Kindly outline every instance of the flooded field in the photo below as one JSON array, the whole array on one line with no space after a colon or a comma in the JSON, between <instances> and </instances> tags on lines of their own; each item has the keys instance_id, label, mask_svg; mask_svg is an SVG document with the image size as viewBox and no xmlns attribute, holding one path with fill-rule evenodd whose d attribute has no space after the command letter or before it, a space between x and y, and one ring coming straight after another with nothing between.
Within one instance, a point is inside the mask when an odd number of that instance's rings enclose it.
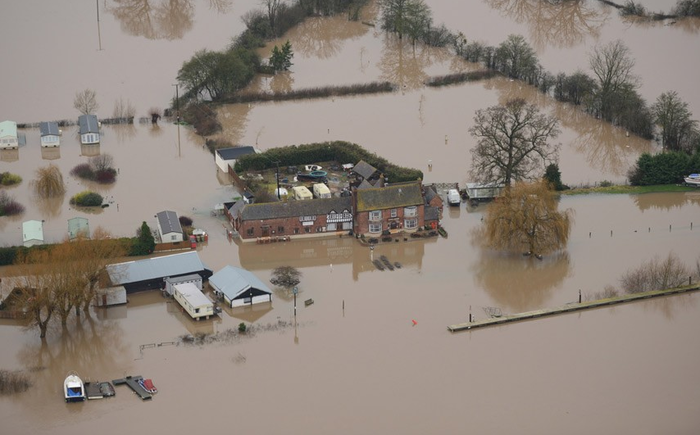
<instances>
[{"instance_id":1,"label":"flooded field","mask_svg":"<svg viewBox=\"0 0 700 435\"><path fill-rule=\"evenodd\" d=\"M700 327L700 294L689 294L459 334L447 333L446 325L486 316L484 308L497 307L508 313L562 305L618 284L624 271L672 252L693 268L698 257L700 193L564 196L559 207L575 210L575 222L566 252L539 261L482 249L473 235L486 208L445 208L443 222L449 237L381 244L373 252L350 237L301 240L271 245L239 244L227 240L222 219L210 215L211 206L237 195L195 133L163 121L160 125L104 126L100 147L80 147L73 127L65 127L60 150L40 150L37 129L26 129L27 146L0 154L0 170L22 175L24 183L7 191L27 208L20 218L0 218L0 245L21 244L21 221L44 219L46 241L55 242L65 237L68 219L79 215L119 236L131 236L143 220L154 226L156 213L167 208L190 217L211 236L198 250L203 262L215 271L229 264L244 267L267 283L275 266L291 265L303 272L295 323L292 295L276 289L272 304L225 311L213 320L193 322L171 301L154 292L131 295L126 306L94 310L91 320L50 331L46 344L20 324L0 319L0 368L27 371L35 385L26 393L0 397L0 432L15 434L156 431L229 431L306 434L349 433L455 434L468 432L546 434L695 434L700 427L699 347L695 336ZM335 18L311 20L287 35L296 51L291 74L259 79L253 87L279 89L388 80L401 85L393 94L311 101L226 106L220 110L226 139L263 148L336 139L355 142L401 165L423 169L426 182L466 182L473 139L467 134L475 111L520 95L562 119L560 166L565 184L621 181L638 155L656 147L547 99L520 84L498 79L433 90L420 85L426 77L476 68L438 51L400 47L376 28ZM100 1L100 34L94 3L73 1L47 6L37 0L13 4L0 20L7 38L0 38L3 53L22 62L4 76L0 118L27 122L78 117L71 104L76 90L95 88L103 115L109 117L114 100L128 97L142 117L151 106L165 107L174 94L176 70L196 49L222 49L243 27L240 16L261 4L256 0L201 0L159 1ZM549 71L586 69L586 54L595 44L622 37L637 58L643 94L650 102L663 90L666 76L698 117L700 98L692 73L700 60L664 47L696 47L698 32L689 24L633 24L619 18L616 11L589 0L555 8L533 0L465 2L429 1L436 22L495 46L511 33L525 34ZM61 384L70 369L91 380L110 380L134 374L152 378L160 391L151 402L141 402L122 385L114 398L78 404L63 404ZM86 184L68 175L72 168L98 152L112 155L119 173L113 187ZM68 184L65 197L49 203L35 199L30 186L36 167L57 164ZM88 187L108 197L109 207L96 211L71 209L67 199ZM403 267L392 272L377 270L370 261L383 254ZM216 337L211 344L186 345L179 337L204 333ZM641 2L649 9L669 10L675 1ZM251 334L229 336L241 321L254 326ZM24 54L41 52L47 41L56 41L43 57ZM66 68L41 69L43 64L61 64ZM12 275L12 268L1 268L0 276ZM372 21L372 7L362 18ZM31 21L33 33L22 31Z\"/></svg>"}]
</instances>

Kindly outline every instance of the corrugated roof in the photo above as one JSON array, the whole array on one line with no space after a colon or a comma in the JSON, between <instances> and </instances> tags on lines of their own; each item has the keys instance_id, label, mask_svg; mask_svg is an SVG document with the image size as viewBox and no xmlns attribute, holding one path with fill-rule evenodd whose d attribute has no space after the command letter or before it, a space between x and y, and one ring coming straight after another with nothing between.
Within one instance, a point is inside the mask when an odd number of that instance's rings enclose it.
<instances>
[{"instance_id":1,"label":"corrugated roof","mask_svg":"<svg viewBox=\"0 0 700 435\"><path fill-rule=\"evenodd\" d=\"M238 147L233 147L217 149L216 151L223 160L234 160L244 155L256 153L256 149L251 146L236 146Z\"/></svg>"},{"instance_id":2,"label":"corrugated roof","mask_svg":"<svg viewBox=\"0 0 700 435\"><path fill-rule=\"evenodd\" d=\"M81 115L79 118L79 134L94 133L98 133L99 129L97 117L94 115Z\"/></svg>"},{"instance_id":3,"label":"corrugated roof","mask_svg":"<svg viewBox=\"0 0 700 435\"><path fill-rule=\"evenodd\" d=\"M41 136L54 135L59 135L59 131L58 124L55 122L41 122L39 126Z\"/></svg>"},{"instance_id":4,"label":"corrugated roof","mask_svg":"<svg viewBox=\"0 0 700 435\"><path fill-rule=\"evenodd\" d=\"M241 216L242 220L258 220L314 215L323 215L328 214L332 211L339 213L346 211L351 212L352 204L351 197L336 197L332 198L305 200L291 200L287 202L280 202L256 204L248 204L242 209Z\"/></svg>"},{"instance_id":5,"label":"corrugated roof","mask_svg":"<svg viewBox=\"0 0 700 435\"><path fill-rule=\"evenodd\" d=\"M0 123L0 137L4 137L8 136L17 137L17 126L16 122L7 120Z\"/></svg>"},{"instance_id":6,"label":"corrugated roof","mask_svg":"<svg viewBox=\"0 0 700 435\"><path fill-rule=\"evenodd\" d=\"M370 178L378 170L363 160L362 160L353 167L352 171L363 177L365 179Z\"/></svg>"},{"instance_id":7,"label":"corrugated roof","mask_svg":"<svg viewBox=\"0 0 700 435\"><path fill-rule=\"evenodd\" d=\"M158 222L163 234L176 233L181 234L183 231L178 218L177 214L173 211L162 211L156 214Z\"/></svg>"},{"instance_id":8,"label":"corrugated roof","mask_svg":"<svg viewBox=\"0 0 700 435\"><path fill-rule=\"evenodd\" d=\"M191 306L197 308L206 305L213 305L213 303L195 284L191 283L183 283L174 285L174 287L183 297Z\"/></svg>"},{"instance_id":9,"label":"corrugated roof","mask_svg":"<svg viewBox=\"0 0 700 435\"><path fill-rule=\"evenodd\" d=\"M379 188L359 189L355 191L357 208L356 212L360 212L393 208L422 205L424 200L422 194L421 184L416 182L401 184L392 184L389 186Z\"/></svg>"},{"instance_id":10,"label":"corrugated roof","mask_svg":"<svg viewBox=\"0 0 700 435\"><path fill-rule=\"evenodd\" d=\"M231 301L248 289L252 287L258 290L271 294L272 292L257 276L246 270L228 265L210 277L209 282L215 289L221 292Z\"/></svg>"},{"instance_id":11,"label":"corrugated roof","mask_svg":"<svg viewBox=\"0 0 700 435\"><path fill-rule=\"evenodd\" d=\"M109 265L105 267L113 285L120 285L185 274L196 273L207 269L195 251L163 256Z\"/></svg>"}]
</instances>

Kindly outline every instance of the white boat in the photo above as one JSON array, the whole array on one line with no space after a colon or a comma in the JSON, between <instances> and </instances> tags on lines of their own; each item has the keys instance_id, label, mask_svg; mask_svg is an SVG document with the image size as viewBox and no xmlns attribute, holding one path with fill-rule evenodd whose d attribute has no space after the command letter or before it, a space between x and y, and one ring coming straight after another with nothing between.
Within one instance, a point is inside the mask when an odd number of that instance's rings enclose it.
<instances>
[{"instance_id":1,"label":"white boat","mask_svg":"<svg viewBox=\"0 0 700 435\"><path fill-rule=\"evenodd\" d=\"M64 394L66 402L71 402L84 401L86 398L84 384L78 374L74 372L70 372L64 381Z\"/></svg>"},{"instance_id":2,"label":"white boat","mask_svg":"<svg viewBox=\"0 0 700 435\"><path fill-rule=\"evenodd\" d=\"M684 178L685 183L689 185L696 186L696 187L700 186L700 174L695 173L697 174L691 174Z\"/></svg>"}]
</instances>

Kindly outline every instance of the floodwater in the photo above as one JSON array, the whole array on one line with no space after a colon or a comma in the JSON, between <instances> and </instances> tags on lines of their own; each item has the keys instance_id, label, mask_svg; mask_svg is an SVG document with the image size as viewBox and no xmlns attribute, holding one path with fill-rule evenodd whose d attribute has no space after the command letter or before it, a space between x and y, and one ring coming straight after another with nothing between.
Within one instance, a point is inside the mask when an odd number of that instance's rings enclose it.
<instances>
[{"instance_id":1,"label":"floodwater","mask_svg":"<svg viewBox=\"0 0 700 435\"><path fill-rule=\"evenodd\" d=\"M266 245L232 243L226 238L222 220L209 214L212 205L237 195L197 136L167 122L105 127L100 147L80 147L73 127L65 127L60 150L41 151L37 129L24 130L28 145L0 156L0 170L20 174L25 182L7 191L28 209L20 218L0 218L0 245L20 244L22 220L43 219L47 242L64 238L69 217L82 216L117 235L132 235L143 220L153 225L156 212L167 208L194 219L195 226L209 231L209 243L197 249L204 262L215 271L228 264L244 267L266 282L275 266L292 265L302 272L296 325L291 295L276 290L271 304L225 311L218 319L194 323L157 292L131 295L126 306L95 310L92 317L62 334L54 329L43 346L36 331L0 319L0 368L26 370L35 384L27 393L0 397L0 432L13 434L160 431L231 430L258 433L440 433L695 434L700 427L699 349L695 335L700 327L700 294L689 294L458 334L448 334L446 325L486 316L484 308L496 307L507 313L561 305L618 284L621 274L652 258L673 252L693 268L698 255L700 193L564 196L559 206L575 211L575 223L566 252L539 261L482 249L473 235L486 208L445 208L443 222L449 237L381 244L373 252L350 237L313 239ZM561 167L565 183L582 184L623 179L631 161L654 146L575 112L516 83L499 79L440 89L420 87L425 77L476 68L437 51L403 47L368 25L319 18L286 35L296 48L292 74L256 82L259 89L392 80L402 85L394 94L289 103L238 105L221 108L225 136L236 143L256 144L261 148L334 139L353 141L402 165L423 168L427 182L465 181L472 141L467 132L475 110L521 95L562 119ZM22 60L0 86L17 104L0 104L0 118L22 122L78 117L71 105L75 91L94 86L106 117L115 98L130 98L141 117L150 106L166 106L178 66L199 48L220 49L242 28L239 16L258 5L257 1L143 1L101 2L100 25L103 50L99 52L94 5L74 2L48 7L38 2L19 2L0 18L3 32L17 29L15 38L0 38L2 51ZM436 21L495 45L520 28L528 37L532 20L516 19L492 2L444 2L431 3ZM611 35L648 32L670 45L694 34L680 27L628 24L592 0L574 3L602 14L597 37L587 33L564 49L551 41L537 47L544 61L555 52L565 53L560 67L575 69L592 42ZM60 385L70 369L91 380L109 380L137 374L152 378L161 392L150 402L143 403L121 386L113 399L64 405ZM69 175L70 169L98 152L112 155L119 173L115 186L90 186ZM30 191L35 168L51 163L60 166L69 190L60 201L39 202ZM199 346L173 345L182 334L222 334L242 322L255 324L257 333ZM67 198L89 187L107 196L110 206L97 212L70 209ZM19 57L59 38L62 49L47 52L45 60L71 65L49 77L40 57ZM403 267L392 272L376 270L370 261L383 254ZM686 56L675 73L688 73L696 59ZM692 87L690 80L675 77L674 85ZM692 92L685 94L692 108L700 104ZM19 30L31 20L36 30L30 34ZM671 55L636 50L637 56ZM667 10L666 1L644 6ZM524 7L534 3L511 1L510 5ZM0 276L12 275L12 268L2 268Z\"/></svg>"}]
</instances>

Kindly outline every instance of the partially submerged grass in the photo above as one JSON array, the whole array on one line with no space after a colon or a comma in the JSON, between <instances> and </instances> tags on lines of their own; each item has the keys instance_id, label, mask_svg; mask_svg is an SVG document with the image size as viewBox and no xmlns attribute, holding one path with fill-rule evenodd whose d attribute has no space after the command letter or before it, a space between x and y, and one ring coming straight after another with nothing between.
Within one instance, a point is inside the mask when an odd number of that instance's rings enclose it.
<instances>
[{"instance_id":1,"label":"partially submerged grass","mask_svg":"<svg viewBox=\"0 0 700 435\"><path fill-rule=\"evenodd\" d=\"M20 371L16 371L0 370L0 395L23 392L27 390L31 385L29 378L26 374Z\"/></svg>"},{"instance_id":2,"label":"partially submerged grass","mask_svg":"<svg viewBox=\"0 0 700 435\"><path fill-rule=\"evenodd\" d=\"M676 184L671 184L667 185L637 186L626 185L585 187L577 188L559 192L564 195L573 195L597 193L612 194L636 194L660 192L685 192L697 190L695 187Z\"/></svg>"}]
</instances>

